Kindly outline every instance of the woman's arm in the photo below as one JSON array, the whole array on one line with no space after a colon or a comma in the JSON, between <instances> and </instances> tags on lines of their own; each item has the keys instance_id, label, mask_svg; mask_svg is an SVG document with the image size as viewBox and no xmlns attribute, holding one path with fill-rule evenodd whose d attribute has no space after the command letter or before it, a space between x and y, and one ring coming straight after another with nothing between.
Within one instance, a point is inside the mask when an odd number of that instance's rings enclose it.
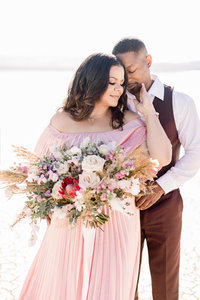
<instances>
[{"instance_id":1,"label":"woman's arm","mask_svg":"<svg viewBox=\"0 0 200 300\"><path fill-rule=\"evenodd\" d=\"M172 148L171 143L166 134L161 124L160 123L158 116L146 90L143 83L140 93L140 103L138 100L134 100L135 105L137 110L144 115L145 120L147 128L147 146L150 157L159 161L161 165L166 165L170 163L172 154Z\"/></svg>"}]
</instances>

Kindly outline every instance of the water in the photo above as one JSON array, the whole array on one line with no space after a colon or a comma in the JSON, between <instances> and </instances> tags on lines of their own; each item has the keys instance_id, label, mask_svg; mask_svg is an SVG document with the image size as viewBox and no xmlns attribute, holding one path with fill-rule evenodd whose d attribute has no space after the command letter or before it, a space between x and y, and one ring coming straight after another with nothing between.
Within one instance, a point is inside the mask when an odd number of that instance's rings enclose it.
<instances>
[{"instance_id":1,"label":"water","mask_svg":"<svg viewBox=\"0 0 200 300\"><path fill-rule=\"evenodd\" d=\"M31 150L33 150L39 136L56 110L61 104L67 93L67 89L73 73L65 71L54 72L40 71L5 71L0 73L0 99L1 103L0 116L0 167L4 168L10 165L15 159L11 149L11 145L24 146ZM0 257L2 265L1 273L3 280L3 286L2 290L5 296L1 299L12 300L16 299L23 281L26 273L39 245L39 242L35 248L28 248L26 240L29 234L29 229L21 223L17 230L11 233L8 226L14 216L22 205L22 199L17 201L1 202L1 212L0 217L1 221L0 230L2 234L0 251L2 251ZM181 282L180 280L181 299L199 299L200 292L198 288L199 268L196 261L199 261L199 251L197 251L200 247L197 235L200 229L199 210L199 202L196 196L200 194L200 174L199 173L181 189L185 202L182 245ZM200 76L200 71L188 71L184 72L164 73L157 74L164 83L174 86L176 90L189 94L194 100L200 116L200 94L199 90ZM145 254L142 270L140 287L143 298L141 299L149 300L150 290L150 280L147 265L147 255ZM3 196L1 193L1 201Z\"/></svg>"}]
</instances>

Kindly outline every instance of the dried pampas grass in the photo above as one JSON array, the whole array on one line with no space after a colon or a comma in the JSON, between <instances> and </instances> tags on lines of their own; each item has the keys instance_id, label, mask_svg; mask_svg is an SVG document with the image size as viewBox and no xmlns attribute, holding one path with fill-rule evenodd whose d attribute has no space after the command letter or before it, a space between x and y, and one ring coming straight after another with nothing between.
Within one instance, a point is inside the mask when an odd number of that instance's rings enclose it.
<instances>
[{"instance_id":1,"label":"dried pampas grass","mask_svg":"<svg viewBox=\"0 0 200 300\"><path fill-rule=\"evenodd\" d=\"M25 161L25 162L29 165L35 162L39 159L39 156L38 156L30 151L26 148L21 146L19 147L12 145L13 149L13 151L16 155L18 157Z\"/></svg>"},{"instance_id":2,"label":"dried pampas grass","mask_svg":"<svg viewBox=\"0 0 200 300\"><path fill-rule=\"evenodd\" d=\"M3 185L19 184L23 182L24 182L28 175L22 172L15 171L9 170L3 170L1 171L0 172L0 180Z\"/></svg>"}]
</instances>

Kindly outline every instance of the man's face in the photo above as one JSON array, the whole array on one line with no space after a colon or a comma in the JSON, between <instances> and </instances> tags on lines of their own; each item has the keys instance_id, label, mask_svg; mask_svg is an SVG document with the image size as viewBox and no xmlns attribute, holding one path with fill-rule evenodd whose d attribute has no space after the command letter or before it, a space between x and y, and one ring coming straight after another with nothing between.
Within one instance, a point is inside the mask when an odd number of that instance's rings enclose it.
<instances>
[{"instance_id":1,"label":"man's face","mask_svg":"<svg viewBox=\"0 0 200 300\"><path fill-rule=\"evenodd\" d=\"M120 58L124 65L127 72L128 78L128 86L127 88L130 93L135 94L133 95L138 94L141 88L141 84L144 83L147 90L148 90L151 85L151 79L150 72L149 68L151 64L151 56L146 54L148 53L145 51L147 50L143 49L138 53L132 52L134 51L118 54L116 55Z\"/></svg>"}]
</instances>

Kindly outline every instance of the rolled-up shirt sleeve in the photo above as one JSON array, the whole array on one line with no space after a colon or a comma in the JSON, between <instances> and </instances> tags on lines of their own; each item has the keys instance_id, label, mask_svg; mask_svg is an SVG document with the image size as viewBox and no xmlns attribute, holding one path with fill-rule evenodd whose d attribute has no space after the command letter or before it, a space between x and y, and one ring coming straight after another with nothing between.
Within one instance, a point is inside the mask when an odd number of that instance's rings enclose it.
<instances>
[{"instance_id":1,"label":"rolled-up shirt sleeve","mask_svg":"<svg viewBox=\"0 0 200 300\"><path fill-rule=\"evenodd\" d=\"M193 99L187 95L177 92L173 92L173 105L174 117L176 126L178 133L179 139L182 145L184 150L184 154L173 167L157 180L157 182L162 188L166 193L178 188L188 180L192 178L200 168L200 123L199 118Z\"/></svg>"}]
</instances>

